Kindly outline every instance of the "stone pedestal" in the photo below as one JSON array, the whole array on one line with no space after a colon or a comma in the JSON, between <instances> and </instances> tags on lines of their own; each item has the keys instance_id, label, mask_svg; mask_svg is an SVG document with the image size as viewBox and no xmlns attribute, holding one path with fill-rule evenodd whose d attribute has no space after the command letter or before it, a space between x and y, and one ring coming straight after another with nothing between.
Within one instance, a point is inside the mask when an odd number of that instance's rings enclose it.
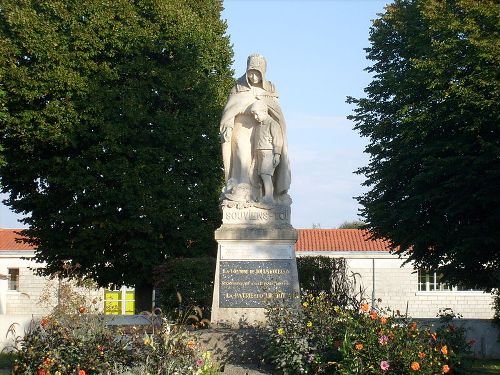
<instances>
[{"instance_id":1,"label":"stone pedestal","mask_svg":"<svg viewBox=\"0 0 500 375\"><path fill-rule=\"evenodd\" d=\"M214 233L218 244L218 251L212 310L212 323L221 325L238 326L256 325L265 322L265 305L277 300L285 300L296 304L299 293L299 288L294 245L297 240L297 232L290 224L290 208L287 204L266 209L250 205L229 207L223 205L223 225Z\"/></svg>"}]
</instances>

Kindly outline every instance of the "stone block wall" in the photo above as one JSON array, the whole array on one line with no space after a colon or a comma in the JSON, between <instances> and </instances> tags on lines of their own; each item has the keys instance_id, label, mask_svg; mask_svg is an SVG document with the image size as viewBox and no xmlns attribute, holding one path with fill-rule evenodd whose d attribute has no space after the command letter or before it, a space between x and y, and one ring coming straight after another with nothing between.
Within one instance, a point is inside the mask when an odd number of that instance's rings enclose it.
<instances>
[{"instance_id":1,"label":"stone block wall","mask_svg":"<svg viewBox=\"0 0 500 375\"><path fill-rule=\"evenodd\" d=\"M399 310L401 314L408 313L409 316L416 318L435 318L440 308L451 308L456 313L460 313L464 318L475 319L492 319L494 314L492 306L493 299L491 294L474 291L418 291L418 275L411 265L401 266L403 261L397 258L380 258L362 259L350 258L348 262L349 271L360 275L359 284L364 288L366 299L371 303L373 298L377 306L390 308L394 311Z\"/></svg>"},{"instance_id":2,"label":"stone block wall","mask_svg":"<svg viewBox=\"0 0 500 375\"><path fill-rule=\"evenodd\" d=\"M35 315L41 315L45 314L49 311L47 306L43 305L40 300L42 292L47 284L48 280L49 279L35 275L35 270L25 267L19 269L19 291L8 291L6 294L6 314L11 315L24 315L28 313Z\"/></svg>"},{"instance_id":3,"label":"stone block wall","mask_svg":"<svg viewBox=\"0 0 500 375\"><path fill-rule=\"evenodd\" d=\"M28 267L23 267L19 269L19 291L6 291L6 315L20 315L31 314L34 316L41 316L50 312L53 307L57 305L58 291L58 279L51 280L47 277L36 276L36 270ZM102 312L103 306L103 289L99 289L91 290L83 288L77 288L75 285L74 292L83 296L87 302L95 300L95 307Z\"/></svg>"}]
</instances>

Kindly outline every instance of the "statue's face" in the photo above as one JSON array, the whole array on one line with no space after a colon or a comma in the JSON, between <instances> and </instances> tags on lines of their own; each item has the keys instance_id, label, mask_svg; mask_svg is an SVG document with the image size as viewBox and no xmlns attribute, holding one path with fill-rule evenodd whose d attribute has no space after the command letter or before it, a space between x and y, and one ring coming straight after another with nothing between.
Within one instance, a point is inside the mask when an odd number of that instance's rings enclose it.
<instances>
[{"instance_id":1,"label":"statue's face","mask_svg":"<svg viewBox=\"0 0 500 375\"><path fill-rule=\"evenodd\" d=\"M267 116L267 111L260 109L259 110L253 111L252 112L254 116L258 123L259 122L263 122L264 120Z\"/></svg>"},{"instance_id":2,"label":"statue's face","mask_svg":"<svg viewBox=\"0 0 500 375\"><path fill-rule=\"evenodd\" d=\"M262 80L261 74L258 70L254 70L252 69L247 71L247 77L250 83L255 85L260 83Z\"/></svg>"}]
</instances>

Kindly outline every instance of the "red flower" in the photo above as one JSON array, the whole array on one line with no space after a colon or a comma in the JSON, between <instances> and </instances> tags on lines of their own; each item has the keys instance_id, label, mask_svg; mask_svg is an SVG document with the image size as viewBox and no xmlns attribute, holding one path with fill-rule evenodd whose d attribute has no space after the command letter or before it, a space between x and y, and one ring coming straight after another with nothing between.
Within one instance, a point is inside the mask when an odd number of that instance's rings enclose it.
<instances>
[{"instance_id":1,"label":"red flower","mask_svg":"<svg viewBox=\"0 0 500 375\"><path fill-rule=\"evenodd\" d=\"M369 305L366 303L365 303L361 305L361 310L364 312L368 312L369 308Z\"/></svg>"},{"instance_id":2,"label":"red flower","mask_svg":"<svg viewBox=\"0 0 500 375\"><path fill-rule=\"evenodd\" d=\"M376 320L378 316L377 312L375 311L371 311L370 313L370 317L372 320Z\"/></svg>"},{"instance_id":3,"label":"red flower","mask_svg":"<svg viewBox=\"0 0 500 375\"><path fill-rule=\"evenodd\" d=\"M441 349L441 353L444 355L448 355L448 349L446 345L444 345Z\"/></svg>"},{"instance_id":4,"label":"red flower","mask_svg":"<svg viewBox=\"0 0 500 375\"><path fill-rule=\"evenodd\" d=\"M358 350L362 350L364 347L365 346L361 343L356 343L355 345L355 349Z\"/></svg>"},{"instance_id":5,"label":"red flower","mask_svg":"<svg viewBox=\"0 0 500 375\"><path fill-rule=\"evenodd\" d=\"M47 375L46 371L43 369L39 369L37 374L40 375Z\"/></svg>"},{"instance_id":6,"label":"red flower","mask_svg":"<svg viewBox=\"0 0 500 375\"><path fill-rule=\"evenodd\" d=\"M86 375L86 372L83 370L79 370L78 373L78 375Z\"/></svg>"},{"instance_id":7,"label":"red flower","mask_svg":"<svg viewBox=\"0 0 500 375\"><path fill-rule=\"evenodd\" d=\"M50 321L46 318L42 318L44 319L41 319L40 324L43 328L46 328L48 326L49 322Z\"/></svg>"},{"instance_id":8,"label":"red flower","mask_svg":"<svg viewBox=\"0 0 500 375\"><path fill-rule=\"evenodd\" d=\"M442 373L445 374L449 372L450 371L450 367L447 365L443 365L442 369Z\"/></svg>"},{"instance_id":9,"label":"red flower","mask_svg":"<svg viewBox=\"0 0 500 375\"><path fill-rule=\"evenodd\" d=\"M84 314L86 312L86 308L82 306L81 305L78 310L80 314Z\"/></svg>"},{"instance_id":10,"label":"red flower","mask_svg":"<svg viewBox=\"0 0 500 375\"><path fill-rule=\"evenodd\" d=\"M387 319L384 317L380 317L380 320L381 324L386 324L387 323Z\"/></svg>"}]
</instances>

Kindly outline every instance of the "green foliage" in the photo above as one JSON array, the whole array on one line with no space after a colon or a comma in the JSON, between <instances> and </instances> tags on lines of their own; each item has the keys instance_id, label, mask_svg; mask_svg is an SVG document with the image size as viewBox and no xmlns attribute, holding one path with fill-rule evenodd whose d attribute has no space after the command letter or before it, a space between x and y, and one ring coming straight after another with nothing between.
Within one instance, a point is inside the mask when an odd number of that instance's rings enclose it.
<instances>
[{"instance_id":1,"label":"green foliage","mask_svg":"<svg viewBox=\"0 0 500 375\"><path fill-rule=\"evenodd\" d=\"M42 375L80 374L81 369L86 375L99 374L117 375L126 374L171 374L175 373L199 375L219 374L218 365L212 361L208 352L203 353L199 352L198 345L185 329L159 317L152 318L146 334L134 330L126 335L107 326L103 315L84 314L75 315L51 315L38 322L33 322L31 327L22 340L18 340L18 346L14 356L13 373L27 375L37 374Z\"/></svg>"},{"instance_id":2,"label":"green foliage","mask_svg":"<svg viewBox=\"0 0 500 375\"><path fill-rule=\"evenodd\" d=\"M152 266L162 263L167 256L211 254L216 250L212 232L219 225L218 194L222 179L218 133L219 117L232 82L230 66L232 55L225 23L219 19L222 5L220 0L182 0L174 2L151 0L102 2L98 1L53 0L41 2L0 0L0 70L7 112L0 129L0 138L6 164L0 168L0 184L9 197L6 203L16 212L26 214L29 228L23 232L37 248L36 259L48 263L41 273L52 274L60 270L64 260L79 265L77 276L91 277L102 286L152 284Z\"/></svg>"},{"instance_id":3,"label":"green foliage","mask_svg":"<svg viewBox=\"0 0 500 375\"><path fill-rule=\"evenodd\" d=\"M499 6L497 1L455 0L395 0L373 23L370 33L371 46L365 50L373 65L367 69L373 76L373 80L365 90L367 97L359 99L347 98L357 106L351 118L362 135L371 139L366 151L370 156L370 163L357 172L366 176L364 185L371 189L357 200L363 205L362 213L368 226L377 238L389 238L396 253L405 255L418 267L439 270L449 282L487 290L499 286L500 245L500 200L497 190L500 174L499 79L500 53L498 41Z\"/></svg>"},{"instance_id":4,"label":"green foliage","mask_svg":"<svg viewBox=\"0 0 500 375\"><path fill-rule=\"evenodd\" d=\"M338 228L339 229L364 229L366 225L363 221L353 220L355 221L346 221L339 225Z\"/></svg>"},{"instance_id":5,"label":"green foliage","mask_svg":"<svg viewBox=\"0 0 500 375\"><path fill-rule=\"evenodd\" d=\"M466 341L466 336L467 330L463 324L457 322L462 318L461 314L457 314L450 308L441 308L438 313L440 324L436 330L437 336L443 339L449 347L454 349L448 354L454 362L460 366L452 373L468 375L471 371L471 365L472 363L469 358L471 354L471 347L475 344L475 340Z\"/></svg>"},{"instance_id":6,"label":"green foliage","mask_svg":"<svg viewBox=\"0 0 500 375\"><path fill-rule=\"evenodd\" d=\"M156 285L160 295L160 306L167 315L176 315L185 313L191 307L195 306L200 308L203 312L203 316L209 318L212 305L213 290L213 286L215 274L216 259L209 257L204 257L200 258L172 258L155 270Z\"/></svg>"},{"instance_id":7,"label":"green foliage","mask_svg":"<svg viewBox=\"0 0 500 375\"><path fill-rule=\"evenodd\" d=\"M332 299L330 302L340 306L359 307L359 300L363 298L363 291L355 291L355 280L356 274L349 274L346 264L346 260L342 258L336 258L321 256L306 256L297 258L297 266L299 279L299 283L303 292L315 295L322 293L328 293Z\"/></svg>"},{"instance_id":8,"label":"green foliage","mask_svg":"<svg viewBox=\"0 0 500 375\"><path fill-rule=\"evenodd\" d=\"M361 304L359 309L346 309L332 303L330 296L323 293L318 296L307 295L303 297L301 309L283 305L272 306L267 310L268 320L268 356L279 372L285 374L340 374L344 375L357 374L426 374L431 375L451 372L459 374L467 371L463 359L470 351L471 343L466 343L463 329L449 322L435 333L427 326L420 326L409 318L392 314L389 310L374 311L366 304Z\"/></svg>"},{"instance_id":9,"label":"green foliage","mask_svg":"<svg viewBox=\"0 0 500 375\"><path fill-rule=\"evenodd\" d=\"M10 331L14 337L14 344L10 349L14 354L13 373L27 375L51 375L74 374L83 375L102 374L113 375L130 374L170 374L215 375L220 373L218 365L211 360L210 353L201 353L199 345L181 322L174 323L158 314L147 313L142 316L142 329L137 326L123 326L119 327L107 325L108 317L98 313L95 300L86 296L86 286L76 287L74 282L61 280L61 286L58 290L59 302L53 309L52 313L38 321L32 321L30 328L23 337L16 336L15 324ZM53 300L47 292L43 300Z\"/></svg>"},{"instance_id":10,"label":"green foliage","mask_svg":"<svg viewBox=\"0 0 500 375\"><path fill-rule=\"evenodd\" d=\"M14 353L10 352L1 352L0 355L0 369L11 368L14 362ZM1 375L1 371L0 373Z\"/></svg>"},{"instance_id":11,"label":"green foliage","mask_svg":"<svg viewBox=\"0 0 500 375\"><path fill-rule=\"evenodd\" d=\"M497 289L493 291L492 295L493 301L492 303L494 312L493 321L497 329L498 334L498 338L500 338L500 289Z\"/></svg>"}]
</instances>

